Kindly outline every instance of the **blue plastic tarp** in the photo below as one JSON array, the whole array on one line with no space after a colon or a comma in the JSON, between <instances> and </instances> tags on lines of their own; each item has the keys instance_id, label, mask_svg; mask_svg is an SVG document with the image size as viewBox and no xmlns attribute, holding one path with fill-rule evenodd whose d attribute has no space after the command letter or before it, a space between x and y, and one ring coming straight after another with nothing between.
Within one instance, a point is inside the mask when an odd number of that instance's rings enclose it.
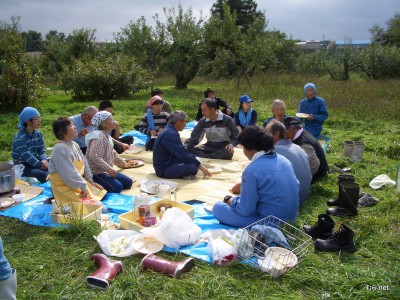
<instances>
[{"instance_id":1,"label":"blue plastic tarp","mask_svg":"<svg viewBox=\"0 0 400 300\"><path fill-rule=\"evenodd\" d=\"M51 204L42 204L45 199L52 196L49 182L37 186L45 188L39 196L10 208L4 211L0 211L0 216L10 217L18 219L30 225L51 227L62 226L66 226L52 222L50 216L52 209ZM108 210L109 221L119 222L118 215L132 210L134 203L134 196L112 193L107 193L104 200L102 202ZM195 200L185 202L194 207L194 221L201 229L203 233L209 230L220 229L232 229L232 227L220 224L210 212L204 209L204 203ZM175 249L164 246L163 250L167 252L180 252L203 260L212 263L211 259L208 254L208 248L206 243L201 243L203 244L186 246L179 249ZM155 196L150 198L150 201L154 201L158 198Z\"/></svg>"}]
</instances>

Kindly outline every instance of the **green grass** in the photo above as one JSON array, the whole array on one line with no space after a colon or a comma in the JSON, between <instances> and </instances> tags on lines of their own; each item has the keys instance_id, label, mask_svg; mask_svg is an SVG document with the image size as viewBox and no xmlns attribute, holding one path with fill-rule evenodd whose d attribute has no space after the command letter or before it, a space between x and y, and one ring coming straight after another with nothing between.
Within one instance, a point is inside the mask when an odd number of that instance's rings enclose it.
<instances>
[{"instance_id":1,"label":"green grass","mask_svg":"<svg viewBox=\"0 0 400 300\"><path fill-rule=\"evenodd\" d=\"M330 116L324 126L324 133L332 139L327 149L327 159L331 169L350 167L362 189L380 200L375 207L361 208L356 218L334 218L337 227L343 222L356 232L355 240L358 250L355 254L339 253L318 253L311 246L305 258L297 267L278 279L239 263L226 267L215 267L197 259L195 268L180 279L173 279L148 271L141 271L139 266L142 255L123 259L124 269L106 292L88 288L84 279L95 270L96 266L90 260L90 255L102 251L92 237L96 230L91 225L68 229L34 227L13 219L0 217L0 230L7 257L18 273L18 299L239 299L399 299L400 237L399 196L395 196L395 188L389 187L374 191L367 184L378 174L385 174L396 180L396 166L400 160L400 81L357 81L345 83L318 78L283 75L264 75L252 80L252 87L243 85L237 89L235 81L208 81L204 79L196 79L187 90L175 90L170 79L159 80L155 85L162 88L174 109L183 109L193 119L205 88L211 87L235 108L239 95L247 93L255 101L254 106L260 116L258 121L260 125L270 114L270 105L273 99L279 98L285 101L288 114L294 114L303 95L302 88L306 82L316 82L319 90L319 95L326 100ZM48 148L56 142L51 131L51 123L57 116L78 114L86 105L97 105L99 101L87 103L72 102L70 97L54 86L52 96L38 107L42 116L42 128ZM304 223L314 224L318 215L327 209L326 200L337 197L337 173L330 173L328 177L312 186L312 197L301 207L296 225L300 227ZM144 105L149 98L149 91L142 91L130 99L114 101L115 117L126 132L140 121ZM3 162L9 160L12 138L16 131L17 113L1 114L0 158ZM367 143L362 162L354 163L343 157L343 140L361 140ZM185 258L183 254L170 254L161 252L161 257L177 260ZM389 287L389 291L367 290L366 285L377 287Z\"/></svg>"}]
</instances>

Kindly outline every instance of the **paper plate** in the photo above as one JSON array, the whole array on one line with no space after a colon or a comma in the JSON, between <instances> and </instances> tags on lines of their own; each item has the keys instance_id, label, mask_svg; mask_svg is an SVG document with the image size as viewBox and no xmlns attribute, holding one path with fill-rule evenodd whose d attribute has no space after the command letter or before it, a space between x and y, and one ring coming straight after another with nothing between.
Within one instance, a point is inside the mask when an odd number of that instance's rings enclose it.
<instances>
[{"instance_id":1,"label":"paper plate","mask_svg":"<svg viewBox=\"0 0 400 300\"><path fill-rule=\"evenodd\" d=\"M305 113L296 113L295 115L300 118L307 118L309 115Z\"/></svg>"},{"instance_id":2,"label":"paper plate","mask_svg":"<svg viewBox=\"0 0 400 300\"><path fill-rule=\"evenodd\" d=\"M143 160L139 159L126 159L124 160L128 163L131 162L136 164L133 165L126 168L135 168L143 166L145 164Z\"/></svg>"},{"instance_id":3,"label":"paper plate","mask_svg":"<svg viewBox=\"0 0 400 300\"><path fill-rule=\"evenodd\" d=\"M135 146L131 146L130 149L125 151L124 153L127 154L135 154L140 153L143 149L143 148Z\"/></svg>"},{"instance_id":4,"label":"paper plate","mask_svg":"<svg viewBox=\"0 0 400 300\"><path fill-rule=\"evenodd\" d=\"M162 249L164 245L154 237L139 235L141 236L137 236L132 242L132 245L135 250L143 254L156 253L162 250Z\"/></svg>"},{"instance_id":5,"label":"paper plate","mask_svg":"<svg viewBox=\"0 0 400 300\"><path fill-rule=\"evenodd\" d=\"M221 166L214 166L216 167L208 168L208 171L212 174L217 174L222 172L222 170Z\"/></svg>"},{"instance_id":6,"label":"paper plate","mask_svg":"<svg viewBox=\"0 0 400 300\"><path fill-rule=\"evenodd\" d=\"M245 162L241 162L235 161L221 166L223 170L227 171L236 172L243 172L243 171L247 166L250 162L249 161Z\"/></svg>"},{"instance_id":7,"label":"paper plate","mask_svg":"<svg viewBox=\"0 0 400 300\"><path fill-rule=\"evenodd\" d=\"M11 199L8 199L4 200L0 200L0 208L7 208L12 206L15 202L15 201Z\"/></svg>"},{"instance_id":8,"label":"paper plate","mask_svg":"<svg viewBox=\"0 0 400 300\"><path fill-rule=\"evenodd\" d=\"M147 193L152 194L157 194L158 190L158 187L161 185L167 185L170 187L171 191L175 191L177 188L177 183L167 180L150 180L146 182L145 181L142 185L141 183L141 190Z\"/></svg>"},{"instance_id":9,"label":"paper plate","mask_svg":"<svg viewBox=\"0 0 400 300\"><path fill-rule=\"evenodd\" d=\"M210 212L212 212L212 210L215 204L215 202L208 202L204 204L204 209Z\"/></svg>"}]
</instances>

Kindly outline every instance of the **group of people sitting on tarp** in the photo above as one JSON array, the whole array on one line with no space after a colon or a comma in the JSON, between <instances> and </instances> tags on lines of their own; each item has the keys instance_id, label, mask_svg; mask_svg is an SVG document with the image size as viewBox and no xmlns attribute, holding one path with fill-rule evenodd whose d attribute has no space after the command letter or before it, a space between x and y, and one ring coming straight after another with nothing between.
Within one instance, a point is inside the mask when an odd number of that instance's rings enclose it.
<instances>
[{"instance_id":1,"label":"group of people sitting on tarp","mask_svg":"<svg viewBox=\"0 0 400 300\"><path fill-rule=\"evenodd\" d=\"M235 185L232 189L238 196L227 195L223 201L215 205L213 212L217 219L224 223L237 227L242 227L269 215L273 215L284 220L295 220L299 205L309 197L311 183L326 175L328 168L323 149L316 138L321 134L322 125L328 114L324 100L316 96L316 88L314 84L308 84L304 86L305 99L300 102L299 112L306 114L304 128L300 118L286 116L284 102L276 99L272 105L273 116L263 123L265 128L256 126L257 112L252 107L253 100L247 95L242 95L239 99L239 107L236 113L222 99L215 97L215 92L209 89L205 93L205 99L198 105L201 115L189 138L182 144L179 133L186 126L187 116L182 110L173 112L170 104L165 100L161 90L155 90L146 106L146 111L136 129L148 136L146 148L153 151L153 165L157 176L164 178L176 178L195 179L199 169L206 176L212 176L196 157L203 157L217 159L232 159L236 145L241 144L245 155L251 162L243 172L242 182ZM132 187L132 178L114 170L114 164L122 168L127 168L127 162L117 154L129 149L134 140L131 136L121 138L119 125L113 118L112 113L113 107L111 101L102 101L99 109L90 105L80 114L70 117L60 117L52 123L53 131L58 140L52 151L50 162L46 156L43 134L38 130L41 124L40 113L33 107L25 107L19 117L19 132L15 135L12 147L12 156L15 164L23 164L25 167L23 176L36 178L43 183L49 178L54 197L59 205L74 201L92 204L102 199L106 192L119 192ZM199 145L205 135L207 142Z\"/></svg>"}]
</instances>

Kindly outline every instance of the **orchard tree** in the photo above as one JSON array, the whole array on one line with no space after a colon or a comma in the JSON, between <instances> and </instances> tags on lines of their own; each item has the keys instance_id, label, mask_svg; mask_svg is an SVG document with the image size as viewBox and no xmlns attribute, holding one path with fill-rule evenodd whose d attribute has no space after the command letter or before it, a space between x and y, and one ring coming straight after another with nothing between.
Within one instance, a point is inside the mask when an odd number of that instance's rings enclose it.
<instances>
[{"instance_id":1,"label":"orchard tree","mask_svg":"<svg viewBox=\"0 0 400 300\"><path fill-rule=\"evenodd\" d=\"M26 52L36 52L41 50L42 38L42 33L30 30L27 32L22 32L22 36L24 40L24 48Z\"/></svg>"},{"instance_id":2,"label":"orchard tree","mask_svg":"<svg viewBox=\"0 0 400 300\"><path fill-rule=\"evenodd\" d=\"M41 52L45 55L51 64L55 67L56 72L61 73L63 70L63 64L65 53L65 34L61 32L54 30L50 30L45 36L45 38L42 44ZM48 73L54 73L50 70L47 70Z\"/></svg>"},{"instance_id":3,"label":"orchard tree","mask_svg":"<svg viewBox=\"0 0 400 300\"><path fill-rule=\"evenodd\" d=\"M223 11L224 19L217 14L213 14L205 26L204 32L206 47L206 61L203 65L202 69L202 73L210 74L215 77L236 77L238 85L244 77L250 85L249 76L263 70L276 70L280 68L290 60L290 56L288 50L294 43L286 40L286 35L277 31L266 31L267 21L264 14L257 16L244 33L236 23L236 15L235 11L231 11L227 3L223 3Z\"/></svg>"},{"instance_id":4,"label":"orchard tree","mask_svg":"<svg viewBox=\"0 0 400 300\"><path fill-rule=\"evenodd\" d=\"M393 18L390 19L386 22L387 28L386 30L376 24L371 28L369 30L372 35L372 39L373 43L377 43L377 44L393 46L400 47L400 13L396 13Z\"/></svg>"},{"instance_id":5,"label":"orchard tree","mask_svg":"<svg viewBox=\"0 0 400 300\"><path fill-rule=\"evenodd\" d=\"M365 76L369 79L381 79L396 78L400 78L400 48L393 46L385 46L374 44L362 50L360 54L361 68Z\"/></svg>"},{"instance_id":6,"label":"orchard tree","mask_svg":"<svg viewBox=\"0 0 400 300\"><path fill-rule=\"evenodd\" d=\"M66 37L63 33L59 33L56 31L50 31L46 36L42 48L42 53L46 55L49 60L54 64L54 66L59 73L63 71L66 66L70 66L73 60L89 57L94 58L96 50L95 37L95 30L87 29L74 30L71 34Z\"/></svg>"},{"instance_id":7,"label":"orchard tree","mask_svg":"<svg viewBox=\"0 0 400 300\"><path fill-rule=\"evenodd\" d=\"M4 111L10 111L15 110L19 111L26 106L33 106L38 102L44 99L49 91L40 84L41 79L40 72L33 74L24 56L23 38L19 28L19 17L12 17L12 24L0 22L0 105Z\"/></svg>"},{"instance_id":8,"label":"orchard tree","mask_svg":"<svg viewBox=\"0 0 400 300\"><path fill-rule=\"evenodd\" d=\"M258 18L265 15L261 11L257 11L257 3L252 0L216 0L218 1L212 5L211 11L212 15L217 15L223 20L225 20L225 17L228 17L224 8L225 3L229 8L229 14L235 13L235 21L236 25L240 27L242 31L247 31L252 23Z\"/></svg>"},{"instance_id":9,"label":"orchard tree","mask_svg":"<svg viewBox=\"0 0 400 300\"><path fill-rule=\"evenodd\" d=\"M82 28L78 30L73 30L72 34L68 35L65 41L66 45L66 64L70 64L72 59L80 59L86 56L94 58L96 49L95 39L96 41L95 35L96 29L86 29Z\"/></svg>"},{"instance_id":10,"label":"orchard tree","mask_svg":"<svg viewBox=\"0 0 400 300\"><path fill-rule=\"evenodd\" d=\"M156 72L158 71L163 57L166 53L168 49L168 45L165 25L160 22L157 14L152 18L155 20L156 24L154 28L146 24L146 21L144 17L139 18L136 22L130 22L126 27L122 29L122 32L118 33L115 38L117 45L117 49L124 54L134 56L137 62L143 67Z\"/></svg>"},{"instance_id":11,"label":"orchard tree","mask_svg":"<svg viewBox=\"0 0 400 300\"><path fill-rule=\"evenodd\" d=\"M167 18L166 25L167 38L170 43L167 55L166 63L166 67L172 72L175 77L175 88L187 88L188 83L193 80L196 75L200 65L204 50L203 33L203 24L204 20L201 14L198 21L193 15L191 8L189 8L185 13L180 3L176 12L174 8L168 10L164 7L164 12Z\"/></svg>"}]
</instances>

